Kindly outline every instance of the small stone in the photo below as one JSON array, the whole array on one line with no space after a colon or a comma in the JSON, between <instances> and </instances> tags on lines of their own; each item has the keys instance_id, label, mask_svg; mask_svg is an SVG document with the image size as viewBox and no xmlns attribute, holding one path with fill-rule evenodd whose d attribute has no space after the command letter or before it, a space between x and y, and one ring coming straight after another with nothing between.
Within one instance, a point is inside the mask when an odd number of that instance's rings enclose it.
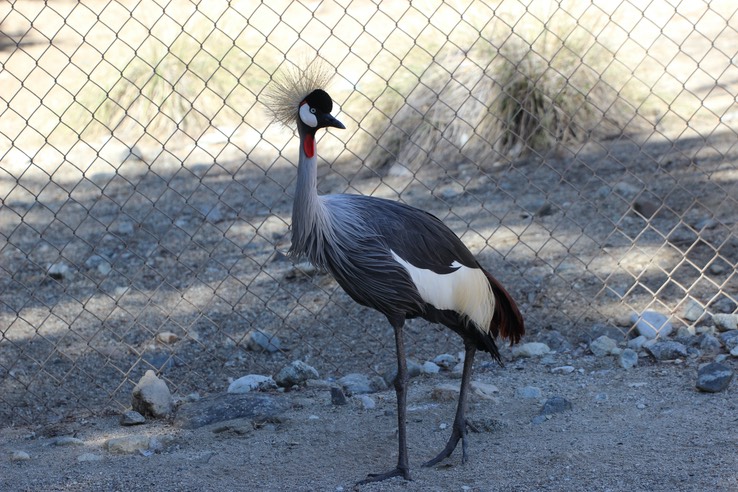
<instances>
[{"instance_id":1,"label":"small stone","mask_svg":"<svg viewBox=\"0 0 738 492\"><path fill-rule=\"evenodd\" d=\"M620 353L619 358L619 365L625 369L629 369L637 365L638 361L638 354L633 349L627 348Z\"/></svg>"},{"instance_id":2,"label":"small stone","mask_svg":"<svg viewBox=\"0 0 738 492\"><path fill-rule=\"evenodd\" d=\"M539 342L529 342L513 347L512 352L513 357L536 357L544 355L549 353L550 349L547 344Z\"/></svg>"},{"instance_id":3,"label":"small stone","mask_svg":"<svg viewBox=\"0 0 738 492\"><path fill-rule=\"evenodd\" d=\"M733 357L738 357L738 346L734 347L733 348L732 350L731 348L730 355Z\"/></svg>"},{"instance_id":4,"label":"small stone","mask_svg":"<svg viewBox=\"0 0 738 492\"><path fill-rule=\"evenodd\" d=\"M719 332L725 332L734 330L738 330L738 314L732 314L718 313L712 315L712 319L716 327Z\"/></svg>"},{"instance_id":5,"label":"small stone","mask_svg":"<svg viewBox=\"0 0 738 492\"><path fill-rule=\"evenodd\" d=\"M431 390L431 394L430 396L432 400L441 402L452 401L457 400L461 389L457 386L452 384L441 384L436 386Z\"/></svg>"},{"instance_id":6,"label":"small stone","mask_svg":"<svg viewBox=\"0 0 738 492\"><path fill-rule=\"evenodd\" d=\"M422 372L422 366L417 362L413 360L408 358L406 361L407 370L409 378L413 378L419 376ZM383 375L383 378L386 384L389 386L393 385L395 378L397 374L397 368L395 367Z\"/></svg>"},{"instance_id":7,"label":"small stone","mask_svg":"<svg viewBox=\"0 0 738 492\"><path fill-rule=\"evenodd\" d=\"M662 342L658 342L645 345L646 350L657 360L672 360L682 358L686 358L688 354L687 348L681 343L674 341L666 341Z\"/></svg>"},{"instance_id":8,"label":"small stone","mask_svg":"<svg viewBox=\"0 0 738 492\"><path fill-rule=\"evenodd\" d=\"M247 393L253 391L265 391L277 388L277 384L271 377L257 374L249 374L239 378L230 383L227 392L230 393Z\"/></svg>"},{"instance_id":9,"label":"small stone","mask_svg":"<svg viewBox=\"0 0 738 492\"><path fill-rule=\"evenodd\" d=\"M263 331L253 330L246 335L246 345L249 350L256 351L260 351L273 353L281 350L281 343L278 337Z\"/></svg>"},{"instance_id":10,"label":"small stone","mask_svg":"<svg viewBox=\"0 0 738 492\"><path fill-rule=\"evenodd\" d=\"M614 340L604 335L594 339L590 345L590 350L595 356L602 357L611 354L613 350L617 348L617 342Z\"/></svg>"},{"instance_id":11,"label":"small stone","mask_svg":"<svg viewBox=\"0 0 738 492\"><path fill-rule=\"evenodd\" d=\"M156 341L164 344L169 345L174 343L180 338L175 334L166 330L165 332L161 332L156 335Z\"/></svg>"},{"instance_id":12,"label":"small stone","mask_svg":"<svg viewBox=\"0 0 738 492\"><path fill-rule=\"evenodd\" d=\"M732 351L734 347L738 347L738 330L732 330L730 331L724 332L719 335L720 342L726 347L727 350Z\"/></svg>"},{"instance_id":13,"label":"small stone","mask_svg":"<svg viewBox=\"0 0 738 492\"><path fill-rule=\"evenodd\" d=\"M633 313L630 318L631 322L635 324L636 329L639 334L649 339L654 339L658 337L662 338L667 336L672 332L673 328L667 317L662 314L655 311L647 310L640 315Z\"/></svg>"},{"instance_id":14,"label":"small stone","mask_svg":"<svg viewBox=\"0 0 738 492\"><path fill-rule=\"evenodd\" d=\"M149 447L150 438L145 435L131 435L107 440L105 444L106 449L111 453L118 454L130 454L139 452L148 449Z\"/></svg>"},{"instance_id":15,"label":"small stone","mask_svg":"<svg viewBox=\"0 0 738 492\"><path fill-rule=\"evenodd\" d=\"M332 404L337 406L344 405L348 402L342 389L338 387L330 387L331 395L331 400Z\"/></svg>"},{"instance_id":16,"label":"small stone","mask_svg":"<svg viewBox=\"0 0 738 492\"><path fill-rule=\"evenodd\" d=\"M382 378L376 377L370 378L362 373L351 373L339 379L338 383L348 395L352 395L374 393L386 389L387 386Z\"/></svg>"},{"instance_id":17,"label":"small stone","mask_svg":"<svg viewBox=\"0 0 738 492\"><path fill-rule=\"evenodd\" d=\"M84 445L84 441L80 439L70 436L61 436L54 439L53 444L56 446L67 446Z\"/></svg>"},{"instance_id":18,"label":"small stone","mask_svg":"<svg viewBox=\"0 0 738 492\"><path fill-rule=\"evenodd\" d=\"M369 410L369 409L373 409L377 406L376 405L375 401L369 396L365 394L360 394L355 397L361 404L363 408Z\"/></svg>"},{"instance_id":19,"label":"small stone","mask_svg":"<svg viewBox=\"0 0 738 492\"><path fill-rule=\"evenodd\" d=\"M540 412L540 415L552 415L557 413L561 413L572 409L572 405L571 402L562 397L558 396L555 396L548 399L543 405Z\"/></svg>"},{"instance_id":20,"label":"small stone","mask_svg":"<svg viewBox=\"0 0 738 492\"><path fill-rule=\"evenodd\" d=\"M542 393L540 388L532 386L527 386L525 387L521 387L516 390L516 395L521 398L526 399L538 399L542 397Z\"/></svg>"},{"instance_id":21,"label":"small stone","mask_svg":"<svg viewBox=\"0 0 738 492\"><path fill-rule=\"evenodd\" d=\"M699 369L696 386L700 391L713 393L723 391L727 389L734 375L732 369L720 363L715 362L707 364Z\"/></svg>"},{"instance_id":22,"label":"small stone","mask_svg":"<svg viewBox=\"0 0 738 492\"><path fill-rule=\"evenodd\" d=\"M435 363L431 361L427 361L423 363L422 368L422 373L425 374L436 374L440 372L441 368Z\"/></svg>"},{"instance_id":23,"label":"small stone","mask_svg":"<svg viewBox=\"0 0 738 492\"><path fill-rule=\"evenodd\" d=\"M106 258L100 255L91 255L85 262L85 267L92 269L96 269L99 273L103 275L107 275L112 269L110 261Z\"/></svg>"},{"instance_id":24,"label":"small stone","mask_svg":"<svg viewBox=\"0 0 738 492\"><path fill-rule=\"evenodd\" d=\"M10 454L10 460L14 462L27 461L31 459L31 458L30 454L24 451L16 450L17 451L12 451Z\"/></svg>"},{"instance_id":25,"label":"small stone","mask_svg":"<svg viewBox=\"0 0 738 492\"><path fill-rule=\"evenodd\" d=\"M698 320L705 312L704 307L700 305L697 301L691 299L685 304L683 318L690 322L694 322Z\"/></svg>"},{"instance_id":26,"label":"small stone","mask_svg":"<svg viewBox=\"0 0 738 492\"><path fill-rule=\"evenodd\" d=\"M145 417L136 411L130 410L123 413L120 418L120 424L124 426L130 426L137 425L145 423Z\"/></svg>"},{"instance_id":27,"label":"small stone","mask_svg":"<svg viewBox=\"0 0 738 492\"><path fill-rule=\"evenodd\" d=\"M100 461L104 458L102 456L94 453L83 453L77 457L77 461L80 462L91 462Z\"/></svg>"},{"instance_id":28,"label":"small stone","mask_svg":"<svg viewBox=\"0 0 738 492\"><path fill-rule=\"evenodd\" d=\"M458 363L458 359L454 356L450 354L440 354L434 358L432 362L439 366L441 368L445 370L450 370Z\"/></svg>"},{"instance_id":29,"label":"small stone","mask_svg":"<svg viewBox=\"0 0 738 492\"><path fill-rule=\"evenodd\" d=\"M495 385L478 381L471 381L470 387L472 394L480 397L484 399L493 400L495 399L494 394L499 392L499 389Z\"/></svg>"},{"instance_id":30,"label":"small stone","mask_svg":"<svg viewBox=\"0 0 738 492\"><path fill-rule=\"evenodd\" d=\"M310 379L319 379L319 374L316 369L302 361L296 360L289 365L282 368L274 378L274 380L278 386L289 388L295 385L303 384Z\"/></svg>"},{"instance_id":31,"label":"small stone","mask_svg":"<svg viewBox=\"0 0 738 492\"><path fill-rule=\"evenodd\" d=\"M632 339L627 342L627 347L635 351L641 350L641 349L648 340L645 336L640 335Z\"/></svg>"},{"instance_id":32,"label":"small stone","mask_svg":"<svg viewBox=\"0 0 738 492\"><path fill-rule=\"evenodd\" d=\"M551 371L553 373L569 374L575 371L575 367L570 365L566 365L564 366L560 366L552 368Z\"/></svg>"},{"instance_id":33,"label":"small stone","mask_svg":"<svg viewBox=\"0 0 738 492\"><path fill-rule=\"evenodd\" d=\"M132 394L132 405L133 409L145 416L151 416L156 418L168 416L171 412L173 407L173 400L170 392L165 382L157 377L153 370L147 370L145 374L134 388Z\"/></svg>"},{"instance_id":34,"label":"small stone","mask_svg":"<svg viewBox=\"0 0 738 492\"><path fill-rule=\"evenodd\" d=\"M700 336L700 340L699 347L701 351L712 353L718 353L721 349L721 343L719 339L713 335L709 334L704 334Z\"/></svg>"},{"instance_id":35,"label":"small stone","mask_svg":"<svg viewBox=\"0 0 738 492\"><path fill-rule=\"evenodd\" d=\"M47 272L48 276L56 280L62 280L70 276L70 267L63 262L58 262L51 265L50 266Z\"/></svg>"}]
</instances>

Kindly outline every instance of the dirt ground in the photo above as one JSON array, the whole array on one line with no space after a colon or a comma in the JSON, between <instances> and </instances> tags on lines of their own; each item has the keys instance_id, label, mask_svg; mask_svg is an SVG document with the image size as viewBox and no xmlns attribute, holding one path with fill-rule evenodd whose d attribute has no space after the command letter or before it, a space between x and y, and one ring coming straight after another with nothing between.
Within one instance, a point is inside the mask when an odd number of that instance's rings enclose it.
<instances>
[{"instance_id":1,"label":"dirt ground","mask_svg":"<svg viewBox=\"0 0 738 492\"><path fill-rule=\"evenodd\" d=\"M429 395L436 384L451 382L446 376L425 376L412 380L409 396L408 427L412 482L398 478L382 483L362 486L360 490L465 491L513 490L530 491L652 490L663 491L738 491L737 425L738 405L734 389L718 394L699 393L694 387L697 361L675 364L643 362L629 371L615 366L614 359L557 355L545 364L530 359L511 362L502 369L487 365L474 378L500 388L494 400L473 397L468 415L481 431L469 434L470 461L460 464L460 449L436 468L421 468L419 464L433 456L445 443L453 416L454 402L438 402ZM275 396L289 400L291 408L276 421L255 428L251 422L232 422L230 430L216 432L213 426L187 431L159 422L131 428L120 428L115 417L89 419L59 424L53 432L81 438L83 445L59 447L42 430L30 438L28 428L0 430L2 450L25 450L32 458L21 463L0 459L0 485L5 490L228 490L348 490L368 472L384 471L396 462L396 424L393 391L375 394L376 408L366 410L355 400L344 406L332 406L327 389L305 389ZM101 449L103 441L126 434L172 436L164 450L150 455L112 455ZM541 409L541 400L520 398L515 390L532 385L542 390L542 399L560 395L572 403L572 409L540 423L531 423ZM569 363L578 369L569 374L552 373L550 368ZM77 462L83 453L98 453L102 461Z\"/></svg>"},{"instance_id":2,"label":"dirt ground","mask_svg":"<svg viewBox=\"0 0 738 492\"><path fill-rule=\"evenodd\" d=\"M246 124L226 138L221 127L193 141L168 141L166 149L140 145L133 154L125 142L102 138L73 149L59 163L56 154L37 154L33 166L8 151L0 169L0 263L0 490L348 490L368 472L386 471L396 460L396 422L393 391L374 393L375 408L366 409L356 400L334 407L327 389L310 387L271 396L287 401L288 411L274 421L184 430L164 421L121 428L117 416L130 405L130 390L146 369L155 369L178 398L222 393L231 380L248 373L273 374L294 359L310 363L328 380L353 372L382 374L394 365L392 336L385 319L352 303L328 276L285 260L295 170L288 131L269 127L263 134ZM706 35L687 35L695 18L684 12L664 32L680 45L664 80L683 74L684 95L663 113L652 114L653 130L488 167L428 165L414 177L382 176L361 166L354 155L350 133L321 136L320 192L360 192L400 199L441 216L519 300L529 331L526 341L538 341L556 329L572 346L544 359L511 360L501 369L479 356L473 378L498 386L496 397L471 401L469 417L482 431L469 434L470 462L460 465L459 451L443 464L430 470L418 466L438 452L449 435L455 402L434 400L430 393L438 384L456 381L443 374L412 379L408 419L412 482L396 479L360 490L560 490L738 490L738 403L735 380L726 392L708 395L695 390L697 367L713 358L706 354L676 362L656 362L642 354L638 367L624 371L612 357L594 358L585 348L601 332L626 341L630 314L650 308L671 316L676 328L703 329L710 325L710 313L735 312L738 293L738 161L735 65L725 68L725 48L738 44L738 31L719 23L699 27ZM408 355L419 362L462 348L454 334L415 320L407 324ZM108 439L133 434L158 436L163 445L154 452L114 455L103 449ZM245 336L255 328L278 336L285 350L272 354L248 350ZM571 410L534 424L544 399L561 395L572 403ZM49 45L37 39L22 49L39 59ZM690 322L683 315L692 300L704 308L705 314ZM523 399L516 391L529 385L542 389L541 399ZM69 266L69 273L54 279L47 270L57 262ZM32 95L20 94L12 104L25 106L39 103ZM58 436L75 436L80 445L55 446ZM677 49L664 39L648 56L661 61L658 49ZM17 37L24 29L6 21L2 31ZM3 38L0 47L4 56L13 50L12 38ZM30 461L11 461L12 451L28 452ZM176 334L174 343L156 341L162 331ZM573 373L553 373L552 367L574 365ZM35 2L15 2L30 12L41 6ZM2 76L14 83L10 63ZM17 125L6 118L2 132ZM91 452L94 462L77 459ZM92 162L83 173L77 163Z\"/></svg>"}]
</instances>

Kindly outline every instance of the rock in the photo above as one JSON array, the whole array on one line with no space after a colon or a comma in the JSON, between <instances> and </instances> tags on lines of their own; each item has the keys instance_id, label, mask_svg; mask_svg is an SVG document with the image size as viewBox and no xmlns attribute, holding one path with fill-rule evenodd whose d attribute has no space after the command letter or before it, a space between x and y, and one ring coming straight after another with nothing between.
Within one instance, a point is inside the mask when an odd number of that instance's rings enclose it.
<instances>
[{"instance_id":1,"label":"rock","mask_svg":"<svg viewBox=\"0 0 738 492\"><path fill-rule=\"evenodd\" d=\"M94 254L89 257L85 262L85 267L91 269L95 269L103 275L107 275L112 269L111 263L108 259L101 255Z\"/></svg>"},{"instance_id":2,"label":"rock","mask_svg":"<svg viewBox=\"0 0 738 492\"><path fill-rule=\"evenodd\" d=\"M560 366L552 368L551 371L553 373L569 374L575 371L575 367L570 365L566 365L564 366Z\"/></svg>"},{"instance_id":3,"label":"rock","mask_svg":"<svg viewBox=\"0 0 738 492\"><path fill-rule=\"evenodd\" d=\"M408 376L409 378L413 378L419 376L422 372L422 366L418 363L408 358L406 361ZM394 380L397 374L397 369L396 367L384 373L383 378L388 387L394 385Z\"/></svg>"},{"instance_id":4,"label":"rock","mask_svg":"<svg viewBox=\"0 0 738 492\"><path fill-rule=\"evenodd\" d=\"M364 409L373 409L377 406L376 405L375 401L369 396L365 394L360 394L355 397L361 404Z\"/></svg>"},{"instance_id":5,"label":"rock","mask_svg":"<svg viewBox=\"0 0 738 492\"><path fill-rule=\"evenodd\" d=\"M123 426L130 426L137 425L145 423L145 417L136 411L131 410L123 413L120 418L120 424Z\"/></svg>"},{"instance_id":6,"label":"rock","mask_svg":"<svg viewBox=\"0 0 738 492\"><path fill-rule=\"evenodd\" d=\"M557 413L561 413L572 409L572 405L571 402L562 397L558 396L555 396L548 399L543 405L539 414L540 415L552 415Z\"/></svg>"},{"instance_id":7,"label":"rock","mask_svg":"<svg viewBox=\"0 0 738 492\"><path fill-rule=\"evenodd\" d=\"M674 341L666 341L662 342L649 343L644 346L649 353L657 360L672 360L682 358L686 358L688 354L687 348L681 343Z\"/></svg>"},{"instance_id":8,"label":"rock","mask_svg":"<svg viewBox=\"0 0 738 492\"><path fill-rule=\"evenodd\" d=\"M66 278L70 278L71 272L69 266L63 262L58 262L49 266L47 273L49 277L60 281Z\"/></svg>"},{"instance_id":9,"label":"rock","mask_svg":"<svg viewBox=\"0 0 738 492\"><path fill-rule=\"evenodd\" d=\"M700 391L713 393L723 391L728 388L734 374L731 368L723 364L714 362L705 365L699 369L696 386Z\"/></svg>"},{"instance_id":10,"label":"rock","mask_svg":"<svg viewBox=\"0 0 738 492\"><path fill-rule=\"evenodd\" d=\"M701 318L705 312L704 307L694 300L690 299L684 307L683 318L690 322L694 322Z\"/></svg>"},{"instance_id":11,"label":"rock","mask_svg":"<svg viewBox=\"0 0 738 492\"><path fill-rule=\"evenodd\" d=\"M516 395L521 398L528 399L538 399L542 397L542 393L540 388L532 386L527 386L525 387L521 387L516 390Z\"/></svg>"},{"instance_id":12,"label":"rock","mask_svg":"<svg viewBox=\"0 0 738 492\"><path fill-rule=\"evenodd\" d=\"M149 436L143 435L131 435L122 437L109 439L105 443L105 447L110 453L117 454L128 454L140 452L148 449L150 440Z\"/></svg>"},{"instance_id":13,"label":"rock","mask_svg":"<svg viewBox=\"0 0 738 492\"><path fill-rule=\"evenodd\" d=\"M572 344L559 332L555 330L545 330L539 337L539 341L548 345L551 350L555 350L559 352L568 351L573 349Z\"/></svg>"},{"instance_id":14,"label":"rock","mask_svg":"<svg viewBox=\"0 0 738 492\"><path fill-rule=\"evenodd\" d=\"M458 363L458 359L454 356L450 354L440 354L434 358L432 362L439 366L442 369L446 370L450 370Z\"/></svg>"},{"instance_id":15,"label":"rock","mask_svg":"<svg viewBox=\"0 0 738 492\"><path fill-rule=\"evenodd\" d=\"M260 393L249 392L251 393L224 393L209 397L205 397L193 402L183 403L179 408L174 422L177 427L188 429L195 429L208 425L235 419L244 418L259 421L264 421L282 414L290 405L286 399Z\"/></svg>"},{"instance_id":16,"label":"rock","mask_svg":"<svg viewBox=\"0 0 738 492\"><path fill-rule=\"evenodd\" d=\"M596 356L601 357L612 354L613 350L617 348L617 342L614 340L604 335L602 335L591 342L590 347L590 351Z\"/></svg>"},{"instance_id":17,"label":"rock","mask_svg":"<svg viewBox=\"0 0 738 492\"><path fill-rule=\"evenodd\" d=\"M337 406L344 405L348 402L343 391L340 387L331 387L331 400L332 404Z\"/></svg>"},{"instance_id":18,"label":"rock","mask_svg":"<svg viewBox=\"0 0 738 492\"><path fill-rule=\"evenodd\" d=\"M633 313L630 318L631 322L635 324L636 329L639 334L649 339L654 339L658 337L662 338L667 336L672 332L673 328L667 317L662 314L655 311L648 310L643 312L640 316L636 313Z\"/></svg>"},{"instance_id":19,"label":"rock","mask_svg":"<svg viewBox=\"0 0 738 492\"><path fill-rule=\"evenodd\" d=\"M425 362L424 362L421 369L423 374L436 374L440 372L441 368L435 363L431 361L427 361Z\"/></svg>"},{"instance_id":20,"label":"rock","mask_svg":"<svg viewBox=\"0 0 738 492\"><path fill-rule=\"evenodd\" d=\"M713 335L709 334L704 334L700 336L699 348L703 351L710 353L716 353L720 352L721 348L721 343L719 339Z\"/></svg>"},{"instance_id":21,"label":"rock","mask_svg":"<svg viewBox=\"0 0 738 492\"><path fill-rule=\"evenodd\" d=\"M305 383L308 379L319 379L319 374L317 370L311 366L301 361L297 360L282 368L274 379L278 386L289 388L289 387Z\"/></svg>"},{"instance_id":22,"label":"rock","mask_svg":"<svg viewBox=\"0 0 738 492\"><path fill-rule=\"evenodd\" d=\"M544 355L550 353L550 348L545 343L537 342L529 342L513 347L512 352L513 357L536 357Z\"/></svg>"},{"instance_id":23,"label":"rock","mask_svg":"<svg viewBox=\"0 0 738 492\"><path fill-rule=\"evenodd\" d=\"M239 378L230 383L227 392L230 393L245 393L253 391L264 391L277 388L277 384L271 377L257 374L249 374Z\"/></svg>"},{"instance_id":24,"label":"rock","mask_svg":"<svg viewBox=\"0 0 738 492\"><path fill-rule=\"evenodd\" d=\"M619 365L625 369L629 369L637 365L638 359L638 354L633 349L627 348L620 353L619 358Z\"/></svg>"},{"instance_id":25,"label":"rock","mask_svg":"<svg viewBox=\"0 0 738 492\"><path fill-rule=\"evenodd\" d=\"M281 350L281 343L278 337L267 332L256 330L251 330L246 337L246 345L249 350L256 351L260 351L273 353Z\"/></svg>"},{"instance_id":26,"label":"rock","mask_svg":"<svg viewBox=\"0 0 738 492\"><path fill-rule=\"evenodd\" d=\"M173 407L173 400L170 392L165 382L157 377L153 370L147 370L145 374L134 388L132 394L132 405L133 409L145 416L150 416L156 418L168 416L171 412Z\"/></svg>"},{"instance_id":27,"label":"rock","mask_svg":"<svg viewBox=\"0 0 738 492\"><path fill-rule=\"evenodd\" d=\"M712 315L712 319L716 327L719 332L724 332L738 329L738 314L732 314L718 313Z\"/></svg>"},{"instance_id":28,"label":"rock","mask_svg":"<svg viewBox=\"0 0 738 492\"><path fill-rule=\"evenodd\" d=\"M11 451L10 456L10 461L17 462L30 460L31 458L30 454L24 451L17 450L15 451Z\"/></svg>"},{"instance_id":29,"label":"rock","mask_svg":"<svg viewBox=\"0 0 738 492\"><path fill-rule=\"evenodd\" d=\"M175 334L166 330L165 332L161 332L156 335L156 341L163 344L170 345L176 342L180 338Z\"/></svg>"},{"instance_id":30,"label":"rock","mask_svg":"<svg viewBox=\"0 0 738 492\"><path fill-rule=\"evenodd\" d=\"M93 453L83 453L77 457L77 461L80 462L88 462L101 461L103 458L103 456Z\"/></svg>"},{"instance_id":31,"label":"rock","mask_svg":"<svg viewBox=\"0 0 738 492\"><path fill-rule=\"evenodd\" d=\"M387 386L382 378L376 377L370 378L362 373L351 373L339 379L338 383L349 396L354 395L372 393L386 389Z\"/></svg>"},{"instance_id":32,"label":"rock","mask_svg":"<svg viewBox=\"0 0 738 492\"><path fill-rule=\"evenodd\" d=\"M499 392L499 389L495 385L478 381L471 381L470 386L471 394L478 396L484 399L493 400L495 399L494 394Z\"/></svg>"},{"instance_id":33,"label":"rock","mask_svg":"<svg viewBox=\"0 0 738 492\"><path fill-rule=\"evenodd\" d=\"M133 223L128 221L121 221L120 223L119 221L117 228L117 232L121 235L129 235L133 234L135 229Z\"/></svg>"},{"instance_id":34,"label":"rock","mask_svg":"<svg viewBox=\"0 0 738 492\"><path fill-rule=\"evenodd\" d=\"M77 446L86 444L82 440L71 436L61 436L54 439L53 444L56 446Z\"/></svg>"},{"instance_id":35,"label":"rock","mask_svg":"<svg viewBox=\"0 0 738 492\"><path fill-rule=\"evenodd\" d=\"M730 351L730 355L733 357L738 357L738 346L736 346Z\"/></svg>"},{"instance_id":36,"label":"rock","mask_svg":"<svg viewBox=\"0 0 738 492\"><path fill-rule=\"evenodd\" d=\"M732 351L736 347L738 346L738 330L733 330L721 333L718 337L723 345L725 346L728 351Z\"/></svg>"},{"instance_id":37,"label":"rock","mask_svg":"<svg viewBox=\"0 0 738 492\"><path fill-rule=\"evenodd\" d=\"M645 336L640 335L632 339L627 342L627 347L635 351L641 350L641 349L648 340Z\"/></svg>"},{"instance_id":38,"label":"rock","mask_svg":"<svg viewBox=\"0 0 738 492\"><path fill-rule=\"evenodd\" d=\"M451 384L446 383L435 386L431 391L430 397L433 400L441 402L453 401L457 401L460 391L459 386Z\"/></svg>"}]
</instances>

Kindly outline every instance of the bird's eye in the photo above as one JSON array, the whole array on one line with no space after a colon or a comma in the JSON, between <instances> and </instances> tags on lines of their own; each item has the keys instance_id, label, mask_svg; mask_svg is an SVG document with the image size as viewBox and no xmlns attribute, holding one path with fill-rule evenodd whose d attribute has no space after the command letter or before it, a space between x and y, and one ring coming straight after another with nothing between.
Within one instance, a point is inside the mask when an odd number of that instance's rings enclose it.
<instances>
[{"instance_id":1,"label":"bird's eye","mask_svg":"<svg viewBox=\"0 0 738 492\"><path fill-rule=\"evenodd\" d=\"M314 108L310 108L310 112L313 114L315 114L316 113L316 109Z\"/></svg>"}]
</instances>

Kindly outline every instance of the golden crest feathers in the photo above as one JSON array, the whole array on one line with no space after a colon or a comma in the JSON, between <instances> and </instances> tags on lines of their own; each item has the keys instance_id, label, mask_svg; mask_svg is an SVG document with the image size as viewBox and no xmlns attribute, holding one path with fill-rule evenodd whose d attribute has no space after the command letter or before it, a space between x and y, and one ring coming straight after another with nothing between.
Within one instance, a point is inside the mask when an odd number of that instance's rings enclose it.
<instances>
[{"instance_id":1,"label":"golden crest feathers","mask_svg":"<svg viewBox=\"0 0 738 492\"><path fill-rule=\"evenodd\" d=\"M316 58L302 68L294 65L284 69L272 76L272 82L264 95L264 101L273 119L288 127L294 124L298 115L299 105L306 96L316 89L325 89L335 71L327 62L320 58Z\"/></svg>"}]
</instances>

